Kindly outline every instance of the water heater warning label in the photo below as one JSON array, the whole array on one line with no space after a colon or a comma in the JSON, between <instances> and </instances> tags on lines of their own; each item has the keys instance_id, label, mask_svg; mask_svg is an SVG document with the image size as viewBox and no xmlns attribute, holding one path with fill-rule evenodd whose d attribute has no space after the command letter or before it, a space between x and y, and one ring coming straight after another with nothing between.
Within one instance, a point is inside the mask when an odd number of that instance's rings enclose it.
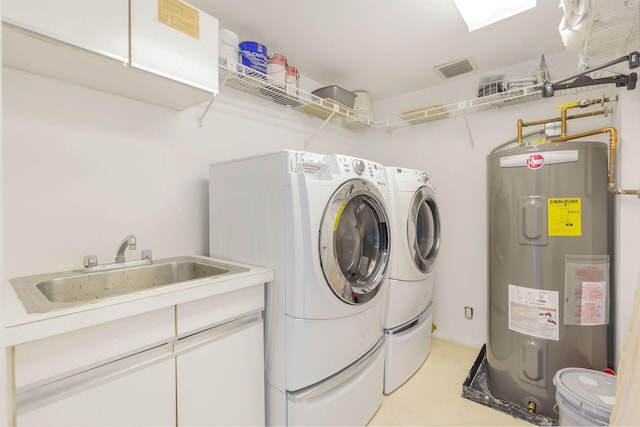
<instances>
[{"instance_id":1,"label":"water heater warning label","mask_svg":"<svg viewBox=\"0 0 640 427\"><path fill-rule=\"evenodd\" d=\"M521 333L540 338L559 341L559 323L558 319L559 311L559 292L530 288L509 284L508 289L509 304L508 308L509 324L509 329Z\"/></svg>"},{"instance_id":2,"label":"water heater warning label","mask_svg":"<svg viewBox=\"0 0 640 427\"><path fill-rule=\"evenodd\" d=\"M610 261L608 255L571 255L567 254L565 270L564 307L564 325L576 325L591 326L608 324L609 306L609 275Z\"/></svg>"},{"instance_id":3,"label":"water heater warning label","mask_svg":"<svg viewBox=\"0 0 640 427\"><path fill-rule=\"evenodd\" d=\"M548 198L548 236L581 236L581 198Z\"/></svg>"}]
</instances>

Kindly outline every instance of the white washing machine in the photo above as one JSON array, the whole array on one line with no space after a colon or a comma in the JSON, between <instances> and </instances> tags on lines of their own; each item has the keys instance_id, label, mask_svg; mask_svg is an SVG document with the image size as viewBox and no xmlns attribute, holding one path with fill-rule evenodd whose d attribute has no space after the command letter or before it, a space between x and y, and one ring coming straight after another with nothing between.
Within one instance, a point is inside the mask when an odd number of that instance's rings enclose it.
<instances>
[{"instance_id":1,"label":"white washing machine","mask_svg":"<svg viewBox=\"0 0 640 427\"><path fill-rule=\"evenodd\" d=\"M289 150L210 166L210 256L268 267L275 269L275 281L266 287L265 332L266 422L270 425L365 425L382 402L384 355L383 320L390 245L388 216L386 208L386 175L381 164L342 155L325 155Z\"/></svg>"},{"instance_id":2,"label":"white washing machine","mask_svg":"<svg viewBox=\"0 0 640 427\"><path fill-rule=\"evenodd\" d=\"M429 354L431 346L432 306L431 300L435 277L435 265L440 242L440 219L435 191L427 172L403 168L385 167L389 191L389 210L391 222L392 244L391 261L389 273L389 286L387 291L384 324L386 347L384 393L389 394L400 386L416 372Z\"/></svg>"}]
</instances>

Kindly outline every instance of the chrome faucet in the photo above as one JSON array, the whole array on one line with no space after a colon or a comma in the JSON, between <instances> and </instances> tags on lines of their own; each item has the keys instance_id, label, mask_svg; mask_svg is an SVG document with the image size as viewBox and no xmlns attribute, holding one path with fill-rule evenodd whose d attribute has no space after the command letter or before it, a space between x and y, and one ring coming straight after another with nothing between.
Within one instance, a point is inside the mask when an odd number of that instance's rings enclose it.
<instances>
[{"instance_id":1,"label":"chrome faucet","mask_svg":"<svg viewBox=\"0 0 640 427\"><path fill-rule=\"evenodd\" d=\"M83 258L83 271L87 272L109 270L133 266L152 264L152 255L151 250L145 249L141 251L141 260L126 261L124 254L127 249L135 250L137 242L135 235L128 235L123 239L118 248L117 254L115 258L115 263L109 264L98 264L98 260L96 255L88 255Z\"/></svg>"},{"instance_id":2,"label":"chrome faucet","mask_svg":"<svg viewBox=\"0 0 640 427\"><path fill-rule=\"evenodd\" d=\"M125 258L124 253L127 248L131 250L136 250L136 237L133 235L127 235L122 241L119 246L115 260L116 263L125 263Z\"/></svg>"}]
</instances>

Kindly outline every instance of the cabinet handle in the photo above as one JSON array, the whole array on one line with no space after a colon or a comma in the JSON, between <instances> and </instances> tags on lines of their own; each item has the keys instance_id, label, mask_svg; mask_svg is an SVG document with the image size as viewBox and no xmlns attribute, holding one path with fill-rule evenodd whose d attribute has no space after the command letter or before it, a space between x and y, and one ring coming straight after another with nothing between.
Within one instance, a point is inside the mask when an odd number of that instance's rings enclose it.
<instances>
[{"instance_id":1,"label":"cabinet handle","mask_svg":"<svg viewBox=\"0 0 640 427\"><path fill-rule=\"evenodd\" d=\"M27 386L16 389L16 410L17 414L25 413L68 396L109 381L123 375L174 357L172 350L172 343L168 343L76 374L33 388Z\"/></svg>"},{"instance_id":2,"label":"cabinet handle","mask_svg":"<svg viewBox=\"0 0 640 427\"><path fill-rule=\"evenodd\" d=\"M233 334L262 322L262 310L260 310L230 321L220 325L215 326L179 339L175 342L174 351L176 355L187 352L201 346Z\"/></svg>"}]
</instances>

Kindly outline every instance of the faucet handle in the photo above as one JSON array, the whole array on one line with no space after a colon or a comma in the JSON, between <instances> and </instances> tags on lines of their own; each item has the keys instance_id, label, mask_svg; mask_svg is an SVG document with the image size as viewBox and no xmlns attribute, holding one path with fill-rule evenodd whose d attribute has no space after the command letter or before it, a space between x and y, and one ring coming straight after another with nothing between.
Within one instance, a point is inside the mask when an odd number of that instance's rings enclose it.
<instances>
[{"instance_id":1,"label":"faucet handle","mask_svg":"<svg viewBox=\"0 0 640 427\"><path fill-rule=\"evenodd\" d=\"M85 255L83 259L83 265L86 269L86 267L90 267L97 266L98 264L97 256L95 255Z\"/></svg>"},{"instance_id":2,"label":"faucet handle","mask_svg":"<svg viewBox=\"0 0 640 427\"><path fill-rule=\"evenodd\" d=\"M151 260L152 258L152 253L150 249L143 249L141 252L141 259L144 260Z\"/></svg>"}]
</instances>

